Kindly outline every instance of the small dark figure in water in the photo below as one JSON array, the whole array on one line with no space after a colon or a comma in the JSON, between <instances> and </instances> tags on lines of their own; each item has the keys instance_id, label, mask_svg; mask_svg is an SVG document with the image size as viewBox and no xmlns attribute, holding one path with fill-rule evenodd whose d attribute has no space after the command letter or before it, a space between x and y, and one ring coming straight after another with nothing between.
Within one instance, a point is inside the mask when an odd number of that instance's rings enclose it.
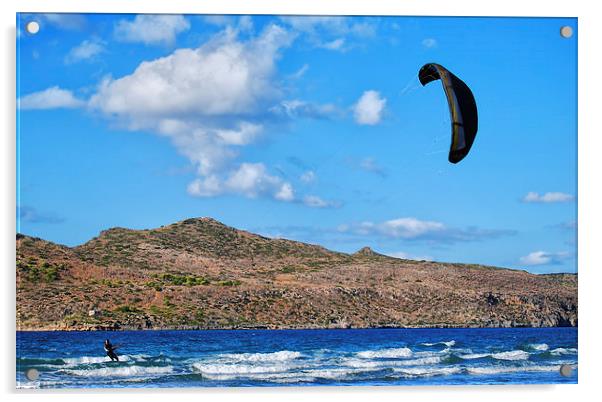
<instances>
[{"instance_id":1,"label":"small dark figure in water","mask_svg":"<svg viewBox=\"0 0 602 402\"><path fill-rule=\"evenodd\" d=\"M112 345L108 339L107 338L104 342L104 350L105 350L108 357L110 357L111 361L119 361L119 359L115 352L115 350L119 347L117 346Z\"/></svg>"}]
</instances>

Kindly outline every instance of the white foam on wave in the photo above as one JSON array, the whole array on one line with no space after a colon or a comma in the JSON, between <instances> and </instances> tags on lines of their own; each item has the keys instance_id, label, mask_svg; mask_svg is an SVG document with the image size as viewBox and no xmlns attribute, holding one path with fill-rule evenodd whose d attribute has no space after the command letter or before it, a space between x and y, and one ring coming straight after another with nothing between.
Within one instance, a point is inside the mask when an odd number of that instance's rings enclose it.
<instances>
[{"instance_id":1,"label":"white foam on wave","mask_svg":"<svg viewBox=\"0 0 602 402\"><path fill-rule=\"evenodd\" d=\"M360 359L350 358L351 359L346 359L341 362L342 367L343 366L357 368L375 368L385 366L393 362L387 361L373 361L364 359Z\"/></svg>"},{"instance_id":2,"label":"white foam on wave","mask_svg":"<svg viewBox=\"0 0 602 402\"><path fill-rule=\"evenodd\" d=\"M297 359L303 355L300 352L283 350L283 351L274 352L270 353L252 353L230 354L222 354L218 356L231 360L239 361L258 362L285 361Z\"/></svg>"},{"instance_id":3,"label":"white foam on wave","mask_svg":"<svg viewBox=\"0 0 602 402\"><path fill-rule=\"evenodd\" d=\"M329 380L343 379L356 372L352 370L336 369L321 369L319 370L310 370L301 372L287 373L252 373L218 374L204 373L202 374L204 378L212 380L225 381L243 378L258 381L266 381L278 383L290 383L313 382L317 379L331 379Z\"/></svg>"},{"instance_id":4,"label":"white foam on wave","mask_svg":"<svg viewBox=\"0 0 602 402\"><path fill-rule=\"evenodd\" d=\"M152 366L148 367L131 365L133 366L119 367L105 367L96 369L68 370L62 370L67 373L78 376L87 377L122 377L137 376L161 374L168 374L173 372L173 366L168 366L162 367Z\"/></svg>"},{"instance_id":5,"label":"white foam on wave","mask_svg":"<svg viewBox=\"0 0 602 402\"><path fill-rule=\"evenodd\" d=\"M444 345L448 347L448 348L453 346L457 343L456 342L455 340L452 340L448 341L443 341L431 343L421 343L421 345L425 346L429 346Z\"/></svg>"},{"instance_id":6,"label":"white foam on wave","mask_svg":"<svg viewBox=\"0 0 602 402\"><path fill-rule=\"evenodd\" d=\"M426 357L439 356L443 356L448 354L451 353L452 349L450 348L445 348L445 349L438 351L424 351L414 352L413 355L415 357ZM462 351L462 349L458 350L454 350L454 352L458 351ZM466 349L466 350L470 352L470 350Z\"/></svg>"},{"instance_id":7,"label":"white foam on wave","mask_svg":"<svg viewBox=\"0 0 602 402\"><path fill-rule=\"evenodd\" d=\"M375 350L371 350L363 351L356 353L357 357L370 359L371 358L404 358L411 357L413 353L412 350L406 347L401 348L394 348Z\"/></svg>"},{"instance_id":8,"label":"white foam on wave","mask_svg":"<svg viewBox=\"0 0 602 402\"><path fill-rule=\"evenodd\" d=\"M459 358L467 360L478 359L488 357L492 355L489 353L468 353L470 354L465 354L457 356L459 357Z\"/></svg>"},{"instance_id":9,"label":"white foam on wave","mask_svg":"<svg viewBox=\"0 0 602 402\"><path fill-rule=\"evenodd\" d=\"M459 373L463 370L459 367L439 367L441 368L433 367L426 367L424 368L394 368L394 372L400 373L404 376L409 377L427 377L441 375L450 375Z\"/></svg>"},{"instance_id":10,"label":"white foam on wave","mask_svg":"<svg viewBox=\"0 0 602 402\"><path fill-rule=\"evenodd\" d=\"M354 374L367 371L372 371L370 370L353 370L341 368L331 368L327 369L323 369L307 370L302 373L310 377L326 379L342 379Z\"/></svg>"},{"instance_id":11,"label":"white foam on wave","mask_svg":"<svg viewBox=\"0 0 602 402\"><path fill-rule=\"evenodd\" d=\"M577 354L578 350L575 348L557 348L550 351L550 354L556 356L571 354Z\"/></svg>"},{"instance_id":12,"label":"white foam on wave","mask_svg":"<svg viewBox=\"0 0 602 402\"><path fill-rule=\"evenodd\" d=\"M458 354L458 353L467 354L471 354L473 353L472 349L468 348L447 348L442 352L448 353L452 352Z\"/></svg>"},{"instance_id":13,"label":"white foam on wave","mask_svg":"<svg viewBox=\"0 0 602 402\"><path fill-rule=\"evenodd\" d=\"M21 382L17 381L16 388L19 389L36 389L40 388L40 383L37 381L33 381Z\"/></svg>"},{"instance_id":14,"label":"white foam on wave","mask_svg":"<svg viewBox=\"0 0 602 402\"><path fill-rule=\"evenodd\" d=\"M284 364L270 365L257 365L235 364L205 364L198 362L193 364L192 365L193 369L203 374L240 374L263 373L280 373L285 372L292 368L292 366Z\"/></svg>"},{"instance_id":15,"label":"white foam on wave","mask_svg":"<svg viewBox=\"0 0 602 402\"><path fill-rule=\"evenodd\" d=\"M373 370L367 369L360 370L344 368L325 368L323 369L312 369L293 372L280 372L274 373L264 372L260 373L250 372L224 373L207 373L203 372L202 375L205 379L224 381L244 378L259 381L266 381L280 383L289 383L312 382L317 379L336 380L341 380L347 378L352 375Z\"/></svg>"},{"instance_id":16,"label":"white foam on wave","mask_svg":"<svg viewBox=\"0 0 602 402\"><path fill-rule=\"evenodd\" d=\"M429 357L425 357L416 359L405 360L395 362L397 363L396 365L408 366L421 365L427 365L440 363L443 359L443 357L441 356L433 356Z\"/></svg>"},{"instance_id":17,"label":"white foam on wave","mask_svg":"<svg viewBox=\"0 0 602 402\"><path fill-rule=\"evenodd\" d=\"M308 375L303 372L283 372L281 373L201 373L203 378L211 380L224 381L233 380L243 378L260 381L267 381L281 383L312 382L317 378Z\"/></svg>"},{"instance_id":18,"label":"white foam on wave","mask_svg":"<svg viewBox=\"0 0 602 402\"><path fill-rule=\"evenodd\" d=\"M495 359L502 360L527 360L529 357L529 353L522 350L511 350L513 351L509 351L496 353L491 354L491 357Z\"/></svg>"},{"instance_id":19,"label":"white foam on wave","mask_svg":"<svg viewBox=\"0 0 602 402\"><path fill-rule=\"evenodd\" d=\"M546 351L550 348L549 347L546 343L541 343L537 344L537 343L535 344L530 344L527 346L531 349L538 351Z\"/></svg>"},{"instance_id":20,"label":"white foam on wave","mask_svg":"<svg viewBox=\"0 0 602 402\"><path fill-rule=\"evenodd\" d=\"M112 360L107 356L80 356L82 357L66 358L61 359L65 364L70 365L74 365L72 366L83 364L94 364L110 362ZM119 356L120 361L129 361L131 360L130 356L126 355L121 355L123 356Z\"/></svg>"},{"instance_id":21,"label":"white foam on wave","mask_svg":"<svg viewBox=\"0 0 602 402\"><path fill-rule=\"evenodd\" d=\"M244 378L262 381L283 382L301 382L303 375L296 373L210 373L202 372L201 374L204 379L220 381L227 381ZM316 380L313 378L309 378L306 380L311 381Z\"/></svg>"},{"instance_id":22,"label":"white foam on wave","mask_svg":"<svg viewBox=\"0 0 602 402\"><path fill-rule=\"evenodd\" d=\"M342 361L340 365L356 368L370 368L381 369L402 366L413 366L437 364L443 360L443 356L429 356L431 357L426 357L414 359L400 360L381 360L375 361L371 360L350 358Z\"/></svg>"},{"instance_id":23,"label":"white foam on wave","mask_svg":"<svg viewBox=\"0 0 602 402\"><path fill-rule=\"evenodd\" d=\"M559 365L537 365L533 366L499 366L491 367L493 366L483 367L469 367L466 369L468 373L473 374L491 375L507 373L528 372L550 372L559 371L561 366Z\"/></svg>"},{"instance_id":24,"label":"white foam on wave","mask_svg":"<svg viewBox=\"0 0 602 402\"><path fill-rule=\"evenodd\" d=\"M278 378L285 377L290 370L307 367L307 364L302 361L294 361L302 356L301 352L284 350L279 352L265 353L220 354L215 358L211 360L195 361L191 366L193 371L200 373L204 378L219 380L225 380L243 377L251 377L260 379L264 379L269 375L274 375Z\"/></svg>"}]
</instances>

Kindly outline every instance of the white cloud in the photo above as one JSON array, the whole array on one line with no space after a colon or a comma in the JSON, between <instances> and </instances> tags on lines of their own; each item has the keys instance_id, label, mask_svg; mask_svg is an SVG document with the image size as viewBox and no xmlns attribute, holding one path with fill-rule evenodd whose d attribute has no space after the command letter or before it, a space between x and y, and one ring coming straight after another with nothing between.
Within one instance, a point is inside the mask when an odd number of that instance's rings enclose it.
<instances>
[{"instance_id":1,"label":"white cloud","mask_svg":"<svg viewBox=\"0 0 602 402\"><path fill-rule=\"evenodd\" d=\"M570 259L570 253L564 252L551 253L544 251L536 251L528 254L528 255L519 258L521 264L530 266L539 265L545 265L560 264L562 260Z\"/></svg>"},{"instance_id":2,"label":"white cloud","mask_svg":"<svg viewBox=\"0 0 602 402\"><path fill-rule=\"evenodd\" d=\"M345 39L342 38L338 38L331 41L320 44L319 47L330 50L334 50L343 51L346 49L344 47L345 43Z\"/></svg>"},{"instance_id":3,"label":"white cloud","mask_svg":"<svg viewBox=\"0 0 602 402\"><path fill-rule=\"evenodd\" d=\"M476 241L495 238L506 235L512 235L516 233L508 230L495 230L481 229L473 227L463 228L452 228L447 226L441 222L422 220L412 217L405 217L381 222L366 221L358 223L346 224L341 225L337 228L340 233L344 233L361 236L380 236L388 238L410 240L421 240L445 243L451 243L461 241Z\"/></svg>"},{"instance_id":4,"label":"white cloud","mask_svg":"<svg viewBox=\"0 0 602 402\"><path fill-rule=\"evenodd\" d=\"M310 170L305 172L300 176L300 180L305 183L310 183L315 181L316 177L316 176L315 172Z\"/></svg>"},{"instance_id":5,"label":"white cloud","mask_svg":"<svg viewBox=\"0 0 602 402\"><path fill-rule=\"evenodd\" d=\"M280 189L274 194L274 198L278 200L289 202L294 200L295 198L293 188L291 184L289 183L283 183L280 187Z\"/></svg>"},{"instance_id":6,"label":"white cloud","mask_svg":"<svg viewBox=\"0 0 602 402\"><path fill-rule=\"evenodd\" d=\"M230 164L238 155L238 148L253 143L264 131L264 124L260 117L280 94L280 89L275 86L275 62L279 50L290 43L291 36L279 26L271 25L257 38L244 42L238 40L234 31L228 29L197 49L180 49L165 57L142 63L132 74L116 79L106 79L89 102L90 107L123 124L131 130L148 130L168 137L181 154L185 155L197 168L198 174L204 178L194 184L191 193L206 195L215 192L215 180L209 177L219 173L226 176Z\"/></svg>"},{"instance_id":7,"label":"white cloud","mask_svg":"<svg viewBox=\"0 0 602 402\"><path fill-rule=\"evenodd\" d=\"M253 20L251 16L245 15L247 16L241 16L238 21L238 25L237 27L239 31L246 32L251 32L255 29L254 28Z\"/></svg>"},{"instance_id":8,"label":"white cloud","mask_svg":"<svg viewBox=\"0 0 602 402\"><path fill-rule=\"evenodd\" d=\"M364 92L357 102L353 107L355 121L359 124L364 125L377 125L381 120L383 111L386 104L386 99L381 97L378 91L369 90Z\"/></svg>"},{"instance_id":9,"label":"white cloud","mask_svg":"<svg viewBox=\"0 0 602 402\"><path fill-rule=\"evenodd\" d=\"M234 17L229 15L204 15L206 16L202 16L202 20L207 24L213 25L216 26L225 26L232 25L234 21Z\"/></svg>"},{"instance_id":10,"label":"white cloud","mask_svg":"<svg viewBox=\"0 0 602 402\"><path fill-rule=\"evenodd\" d=\"M274 24L266 26L262 33L246 40L239 39L237 30L227 28L197 48L176 50L167 56L141 63L131 74L118 78L106 77L86 104L90 110L104 116L117 125L133 131L144 131L166 137L177 150L191 162L197 176L187 187L189 194L201 197L210 197L226 194L235 194L247 197L267 197L284 202L293 202L319 208L335 205L318 197L305 199L302 195L297 196L292 184L272 172L262 163L244 163L237 160L241 149L257 141L264 134L267 125L279 120L272 108L276 105L288 111L287 115L318 115L331 113L333 105L315 105L300 101L282 102L283 91L279 86L276 64L280 51L291 43L295 36ZM81 101L74 98L70 92L54 88L63 98L62 107L80 105ZM22 99L23 105L33 108L42 102L27 97ZM60 103L50 102L55 108ZM138 17L133 23L140 22Z\"/></svg>"},{"instance_id":11,"label":"white cloud","mask_svg":"<svg viewBox=\"0 0 602 402\"><path fill-rule=\"evenodd\" d=\"M327 104L317 104L294 99L292 100L286 100L281 102L277 105L270 108L271 112L276 114L283 115L293 118L298 117L303 117L319 119L322 118L328 118L339 113L339 109L334 105L329 103Z\"/></svg>"},{"instance_id":12,"label":"white cloud","mask_svg":"<svg viewBox=\"0 0 602 402\"><path fill-rule=\"evenodd\" d=\"M292 74L290 76L291 79L300 79L303 75L304 77L305 73L309 70L309 66L307 63L305 64L295 72Z\"/></svg>"},{"instance_id":13,"label":"white cloud","mask_svg":"<svg viewBox=\"0 0 602 402\"><path fill-rule=\"evenodd\" d=\"M210 197L223 194L236 194L245 196L251 198L255 198L259 196L267 196L280 201L290 202L294 200L294 191L292 185L279 177L275 176L269 174L264 164L260 163L242 163L237 169L230 171L225 179L215 175L209 175L205 177L194 180L188 187L189 194L201 197Z\"/></svg>"},{"instance_id":14,"label":"white cloud","mask_svg":"<svg viewBox=\"0 0 602 402\"><path fill-rule=\"evenodd\" d=\"M168 56L140 64L134 73L116 80L108 79L101 86L98 92L91 100L91 105L107 114L124 118L135 126L139 126L151 119L151 124L165 117L185 119L196 117L208 118L227 115L243 116L258 112L268 102L277 97L280 89L274 85L275 60L278 51L290 43L291 36L278 26L272 25L259 38L246 42L237 41L235 32L228 29L197 49L179 49Z\"/></svg>"},{"instance_id":15,"label":"white cloud","mask_svg":"<svg viewBox=\"0 0 602 402\"><path fill-rule=\"evenodd\" d=\"M355 46L347 44L351 40L356 42L361 39L374 37L376 32L376 24L371 20L366 20L359 22L351 18L338 16L287 16L280 19L293 30L301 34L310 45L314 47L337 51L344 51Z\"/></svg>"},{"instance_id":16,"label":"white cloud","mask_svg":"<svg viewBox=\"0 0 602 402\"><path fill-rule=\"evenodd\" d=\"M282 21L290 25L294 29L303 32L312 33L321 27L331 31L340 32L347 31L347 24L344 17L332 16L287 16L281 18Z\"/></svg>"},{"instance_id":17,"label":"white cloud","mask_svg":"<svg viewBox=\"0 0 602 402\"><path fill-rule=\"evenodd\" d=\"M435 39L431 38L427 38L422 41L422 45L427 48L433 48L437 46L437 42Z\"/></svg>"},{"instance_id":18,"label":"white cloud","mask_svg":"<svg viewBox=\"0 0 602 402\"><path fill-rule=\"evenodd\" d=\"M288 16L286 17L280 17L282 21L291 26L294 30L308 34L312 36L329 34L334 35L352 35L358 37L371 37L375 35L376 28L374 24L370 22L355 22L352 18L337 16Z\"/></svg>"},{"instance_id":19,"label":"white cloud","mask_svg":"<svg viewBox=\"0 0 602 402\"><path fill-rule=\"evenodd\" d=\"M207 24L216 26L221 27L228 27L235 28L241 32L252 32L254 28L252 17L247 15L241 16L237 19L235 16L229 15L207 15L202 17L202 20Z\"/></svg>"},{"instance_id":20,"label":"white cloud","mask_svg":"<svg viewBox=\"0 0 602 402\"><path fill-rule=\"evenodd\" d=\"M29 109L46 109L69 108L75 108L85 106L84 102L76 98L71 91L59 88L58 85L45 90L26 95L23 97L18 99L18 104L19 108L24 110Z\"/></svg>"},{"instance_id":21,"label":"white cloud","mask_svg":"<svg viewBox=\"0 0 602 402\"><path fill-rule=\"evenodd\" d=\"M366 158L361 159L358 166L363 170L368 172L373 173L379 176L384 177L386 176L386 173L382 167L377 163L375 159L370 157L366 157Z\"/></svg>"},{"instance_id":22,"label":"white cloud","mask_svg":"<svg viewBox=\"0 0 602 402\"><path fill-rule=\"evenodd\" d=\"M427 233L440 231L445 229L445 225L439 222L431 221L423 221L413 218L401 218L387 221L379 225L378 230L384 234L391 237L412 238L418 237Z\"/></svg>"},{"instance_id":23,"label":"white cloud","mask_svg":"<svg viewBox=\"0 0 602 402\"><path fill-rule=\"evenodd\" d=\"M94 59L100 54L106 51L105 47L106 43L101 40L97 39L93 39L91 40L85 40L78 45L71 49L65 58L65 63L70 64L75 63L81 61L89 61Z\"/></svg>"},{"instance_id":24,"label":"white cloud","mask_svg":"<svg viewBox=\"0 0 602 402\"><path fill-rule=\"evenodd\" d=\"M81 14L69 13L47 13L38 15L41 19L42 24L47 23L61 29L68 30L79 30L83 29L86 25L86 20L85 16Z\"/></svg>"},{"instance_id":25,"label":"white cloud","mask_svg":"<svg viewBox=\"0 0 602 402\"><path fill-rule=\"evenodd\" d=\"M223 194L224 191L222 182L217 176L213 175L209 175L202 178L195 179L188 185L187 190L190 195L201 197L211 197Z\"/></svg>"},{"instance_id":26,"label":"white cloud","mask_svg":"<svg viewBox=\"0 0 602 402\"><path fill-rule=\"evenodd\" d=\"M566 193L558 192L548 192L544 194L540 194L536 192L529 192L523 197L522 201L529 203L559 203L572 201L575 198L571 195Z\"/></svg>"},{"instance_id":27,"label":"white cloud","mask_svg":"<svg viewBox=\"0 0 602 402\"><path fill-rule=\"evenodd\" d=\"M232 129L216 130L217 137L222 140L224 144L229 145L235 145L242 146L247 145L253 142L260 134L262 130L262 125L254 124L246 122L242 122L237 129L233 130Z\"/></svg>"},{"instance_id":28,"label":"white cloud","mask_svg":"<svg viewBox=\"0 0 602 402\"><path fill-rule=\"evenodd\" d=\"M257 37L244 41L239 40L235 30L228 28L197 49L178 49L168 56L140 64L132 74L116 79L107 78L89 102L91 109L96 110L133 130L146 130L168 137L177 150L192 162L199 177L189 184L188 193L194 196L211 197L223 194L235 194L252 198L267 197L286 202L296 201L293 185L269 172L263 163L236 163L240 148L253 143L264 133L267 111L282 94L275 78L278 52L291 43L292 36L278 25L270 25Z\"/></svg>"},{"instance_id":29,"label":"white cloud","mask_svg":"<svg viewBox=\"0 0 602 402\"><path fill-rule=\"evenodd\" d=\"M336 208L340 206L338 202L326 200L314 195L308 195L304 197L302 201L304 205L314 208Z\"/></svg>"},{"instance_id":30,"label":"white cloud","mask_svg":"<svg viewBox=\"0 0 602 402\"><path fill-rule=\"evenodd\" d=\"M266 192L270 192L275 195L281 191L283 185L288 183L282 183L282 179L268 174L264 165L260 163L242 163L238 170L233 172L225 183L228 188L232 189L232 191L241 193L249 197L255 197L260 194Z\"/></svg>"},{"instance_id":31,"label":"white cloud","mask_svg":"<svg viewBox=\"0 0 602 402\"><path fill-rule=\"evenodd\" d=\"M114 34L117 39L126 42L136 42L143 43L147 45L154 45L158 44L169 45L175 43L176 36L180 33L186 31L190 28L190 24L187 19L180 15L146 15L137 15L134 20L121 20L117 22L114 30Z\"/></svg>"}]
</instances>

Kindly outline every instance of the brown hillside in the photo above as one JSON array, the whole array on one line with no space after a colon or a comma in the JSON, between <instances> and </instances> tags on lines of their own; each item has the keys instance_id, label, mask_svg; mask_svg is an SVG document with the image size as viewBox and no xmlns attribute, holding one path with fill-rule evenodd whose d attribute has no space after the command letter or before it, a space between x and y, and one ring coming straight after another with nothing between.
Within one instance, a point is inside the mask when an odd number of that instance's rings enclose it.
<instances>
[{"instance_id":1,"label":"brown hillside","mask_svg":"<svg viewBox=\"0 0 602 402\"><path fill-rule=\"evenodd\" d=\"M71 248L23 235L17 235L17 318L19 329L284 328L464 326L556 326L577 325L577 276L572 274L536 275L521 271L473 265L404 260L383 256L366 247L353 255L333 252L319 246L281 239L271 239L229 227L209 218L190 219L151 230L109 229L83 245Z\"/></svg>"}]
</instances>

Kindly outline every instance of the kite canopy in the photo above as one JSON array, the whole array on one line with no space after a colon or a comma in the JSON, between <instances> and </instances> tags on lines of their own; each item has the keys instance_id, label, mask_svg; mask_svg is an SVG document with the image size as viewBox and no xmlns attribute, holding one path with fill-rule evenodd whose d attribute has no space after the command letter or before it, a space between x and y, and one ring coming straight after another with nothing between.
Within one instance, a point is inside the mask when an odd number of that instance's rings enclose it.
<instances>
[{"instance_id":1,"label":"kite canopy","mask_svg":"<svg viewBox=\"0 0 602 402\"><path fill-rule=\"evenodd\" d=\"M441 65L433 63L429 63L424 65L420 70L418 76L420 81L423 86L435 80L441 79L444 88L450 110L452 126L452 138L448 160L452 163L458 163L468 154L475 139L478 128L478 118L476 102L470 88L461 80Z\"/></svg>"}]
</instances>

